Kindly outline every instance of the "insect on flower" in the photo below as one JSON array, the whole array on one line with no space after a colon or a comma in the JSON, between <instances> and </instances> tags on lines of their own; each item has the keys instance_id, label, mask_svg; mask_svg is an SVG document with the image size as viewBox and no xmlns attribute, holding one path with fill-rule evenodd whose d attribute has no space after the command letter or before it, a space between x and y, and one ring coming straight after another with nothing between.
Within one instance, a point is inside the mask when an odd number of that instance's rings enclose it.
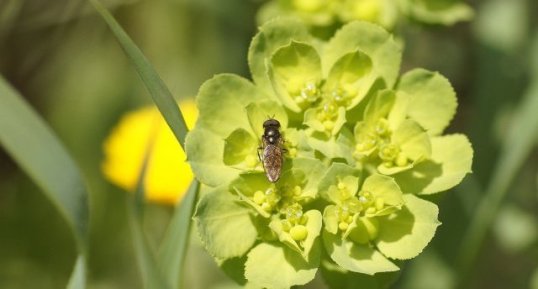
<instances>
[{"instance_id":1,"label":"insect on flower","mask_svg":"<svg viewBox=\"0 0 538 289\"><path fill-rule=\"evenodd\" d=\"M262 146L258 148L258 156L263 165L267 178L270 182L274 183L279 180L283 163L283 139L279 131L280 127L279 121L273 118L270 118L263 123L264 133L262 136ZM261 156L259 150L263 150Z\"/></svg>"}]
</instances>

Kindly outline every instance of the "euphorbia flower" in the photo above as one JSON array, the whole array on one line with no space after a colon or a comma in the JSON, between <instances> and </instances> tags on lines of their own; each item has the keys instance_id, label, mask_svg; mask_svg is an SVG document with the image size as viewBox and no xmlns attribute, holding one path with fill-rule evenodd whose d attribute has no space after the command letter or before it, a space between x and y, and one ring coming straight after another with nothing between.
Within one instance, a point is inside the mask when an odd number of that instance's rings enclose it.
<instances>
[{"instance_id":1,"label":"euphorbia flower","mask_svg":"<svg viewBox=\"0 0 538 289\"><path fill-rule=\"evenodd\" d=\"M302 24L291 20L279 20L265 24L254 38L249 51L249 63L254 83L235 75L221 75L207 81L201 88L197 98L200 115L195 127L189 134L186 142L188 157L198 180L214 189L201 197L195 215L198 231L207 250L226 271L245 272L237 281L253 288L288 288L306 283L313 279L319 267L367 275L400 270L393 260L410 259L418 255L434 236L438 223L436 205L415 195L435 193L454 187L470 170L473 151L464 135L440 136L452 118L456 108L455 94L448 81L438 74L416 69L398 78L402 50L390 34L378 26L363 22L353 22L343 27L326 43L314 40ZM281 147L284 158L280 179L275 184L267 179L258 155L264 123L268 118L275 118L281 123L280 131L284 140Z\"/></svg>"}]
</instances>

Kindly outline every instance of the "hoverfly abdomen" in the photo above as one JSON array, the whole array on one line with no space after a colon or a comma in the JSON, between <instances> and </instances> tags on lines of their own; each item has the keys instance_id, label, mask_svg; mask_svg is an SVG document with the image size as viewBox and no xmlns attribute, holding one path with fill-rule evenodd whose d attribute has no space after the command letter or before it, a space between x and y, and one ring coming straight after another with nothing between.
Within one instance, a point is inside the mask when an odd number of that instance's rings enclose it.
<instances>
[{"instance_id":1,"label":"hoverfly abdomen","mask_svg":"<svg viewBox=\"0 0 538 289\"><path fill-rule=\"evenodd\" d=\"M283 141L282 137L279 130L280 128L280 123L275 119L270 119L266 120L263 124L264 129L264 133L262 136L262 148L263 152L259 159L262 163L268 180L273 183L277 182L280 177L281 172L283 163L282 147Z\"/></svg>"}]
</instances>

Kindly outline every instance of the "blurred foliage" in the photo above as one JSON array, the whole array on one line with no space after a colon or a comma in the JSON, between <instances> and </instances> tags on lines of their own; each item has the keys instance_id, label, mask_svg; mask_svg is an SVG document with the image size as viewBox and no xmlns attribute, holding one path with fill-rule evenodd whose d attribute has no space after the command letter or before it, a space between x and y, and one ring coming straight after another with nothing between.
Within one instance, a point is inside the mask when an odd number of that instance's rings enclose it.
<instances>
[{"instance_id":1,"label":"blurred foliage","mask_svg":"<svg viewBox=\"0 0 538 289\"><path fill-rule=\"evenodd\" d=\"M439 71L450 79L458 93L459 111L448 132L463 131L470 135L475 151L474 174L455 190L435 197L441 206L439 219L444 222L426 253L406 265L394 288L454 288L459 282L461 288L538 288L538 240L530 228L538 228L538 154L536 148L526 155L510 183L484 241L480 243L479 253L465 281L461 282L456 261L468 226L483 198L501 154L501 145L509 135L512 121L524 95L528 98L538 97L536 86L538 82L538 57L530 55L538 50L538 3L534 0L476 0L470 3L475 10L475 21L448 27L403 26L401 35L405 42L403 72L414 66ZM90 189L91 218L90 222L89 288L141 288L141 280L135 260L127 218L128 195L105 180L100 170L103 153L102 142L123 114L150 102L148 95L113 36L86 1L0 0L0 72L48 121L80 166ZM103 1L150 60L174 95L183 98L193 97L202 82L216 73L229 72L248 76L246 56L249 41L256 31L255 14L262 2L255 0L139 0ZM0 288L63 288L67 282L76 256L75 244L67 225L49 201L4 152L0 150ZM192 240L187 259L187 288L236 288L199 245L196 234L191 234ZM144 227L150 238L149 243L154 246L164 237L165 228L171 217L171 208L147 204ZM320 280L307 288L325 288Z\"/></svg>"}]
</instances>

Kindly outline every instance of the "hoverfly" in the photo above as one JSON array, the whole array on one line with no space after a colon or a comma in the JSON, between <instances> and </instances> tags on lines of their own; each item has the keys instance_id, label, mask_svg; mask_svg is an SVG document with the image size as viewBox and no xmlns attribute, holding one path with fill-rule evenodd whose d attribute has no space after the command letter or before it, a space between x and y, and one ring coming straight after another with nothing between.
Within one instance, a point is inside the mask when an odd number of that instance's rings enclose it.
<instances>
[{"instance_id":1,"label":"hoverfly","mask_svg":"<svg viewBox=\"0 0 538 289\"><path fill-rule=\"evenodd\" d=\"M283 139L280 133L280 122L273 118L270 118L263 123L264 133L261 138L263 144L257 149L264 151L260 157L260 152L258 151L258 155L263 165L267 179L271 182L274 183L279 180L283 163L283 147Z\"/></svg>"}]
</instances>

